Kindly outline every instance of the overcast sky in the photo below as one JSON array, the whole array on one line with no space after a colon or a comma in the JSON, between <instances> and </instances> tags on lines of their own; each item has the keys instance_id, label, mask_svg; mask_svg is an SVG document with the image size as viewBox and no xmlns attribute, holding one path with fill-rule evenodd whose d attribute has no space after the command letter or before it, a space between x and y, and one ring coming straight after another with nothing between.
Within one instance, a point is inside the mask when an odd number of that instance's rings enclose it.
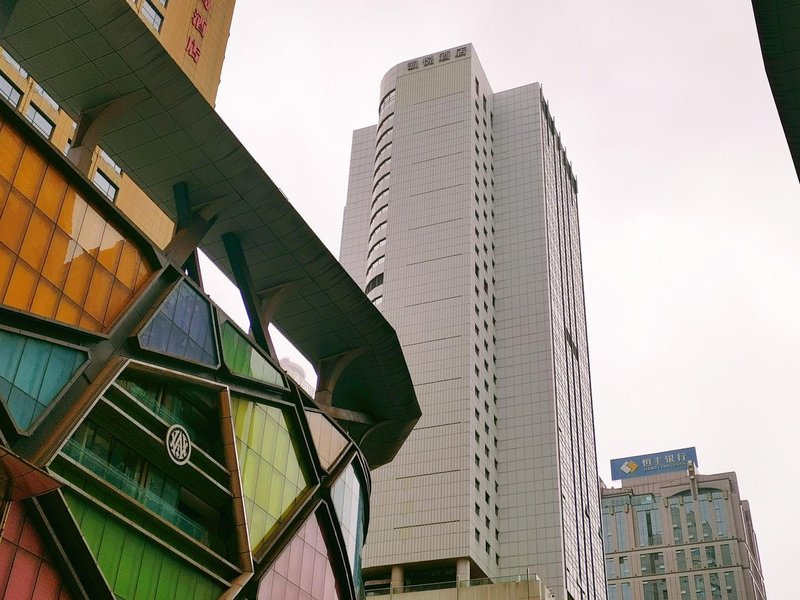
<instances>
[{"instance_id":1,"label":"overcast sky","mask_svg":"<svg viewBox=\"0 0 800 600\"><path fill-rule=\"evenodd\" d=\"M578 179L587 314L600 474L608 484L610 458L696 445L701 473L737 471L742 496L751 501L769 596L773 599L796 598L796 552L789 540L800 533L796 507L800 491L793 463L800 455L797 379L800 350L800 274L800 189L765 76L749 0L675 0L668 2L569 0L396 2L308 0L269 2L238 0L218 100L219 112L335 255L338 251L352 130L376 122L380 78L397 62L472 41L495 92L537 81L542 83Z\"/></svg>"}]
</instances>

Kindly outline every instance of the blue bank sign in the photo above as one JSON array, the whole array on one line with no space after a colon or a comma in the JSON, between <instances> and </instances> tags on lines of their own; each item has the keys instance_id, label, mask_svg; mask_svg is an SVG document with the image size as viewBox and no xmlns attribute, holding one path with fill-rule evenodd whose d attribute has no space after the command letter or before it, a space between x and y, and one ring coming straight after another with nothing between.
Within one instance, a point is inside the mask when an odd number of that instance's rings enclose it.
<instances>
[{"instance_id":1,"label":"blue bank sign","mask_svg":"<svg viewBox=\"0 0 800 600\"><path fill-rule=\"evenodd\" d=\"M665 473L687 471L688 463L691 460L696 467L698 465L695 447L676 450L616 459L611 460L612 480L619 480Z\"/></svg>"}]
</instances>

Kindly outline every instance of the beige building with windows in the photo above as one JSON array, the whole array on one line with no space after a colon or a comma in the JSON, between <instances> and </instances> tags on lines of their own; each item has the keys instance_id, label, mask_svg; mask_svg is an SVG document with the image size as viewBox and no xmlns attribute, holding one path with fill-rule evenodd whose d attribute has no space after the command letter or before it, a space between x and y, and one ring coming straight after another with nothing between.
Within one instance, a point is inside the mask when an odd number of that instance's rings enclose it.
<instances>
[{"instance_id":1,"label":"beige building with windows","mask_svg":"<svg viewBox=\"0 0 800 600\"><path fill-rule=\"evenodd\" d=\"M757 543L748 501L741 498L736 474L732 472L709 475L689 475L684 471L640 476L623 480L622 487L602 488L602 518L609 600L767 600Z\"/></svg>"},{"instance_id":2,"label":"beige building with windows","mask_svg":"<svg viewBox=\"0 0 800 600\"><path fill-rule=\"evenodd\" d=\"M75 144L77 134L81 139L92 134L89 122L83 130L4 48L0 60L0 95L17 108L43 136L80 166L94 184L155 243L162 249L170 242L176 225L122 170L99 145L83 144L89 149L85 156ZM164 0L131 0L128 4L138 15L211 106L215 103L235 3L231 0L198 0L191 2L168 2ZM92 53L103 54L104 48L83 48L92 59ZM124 92L126 83L120 80L115 91ZM98 106L95 113L99 113L108 106ZM135 110L136 98L130 105Z\"/></svg>"}]
</instances>

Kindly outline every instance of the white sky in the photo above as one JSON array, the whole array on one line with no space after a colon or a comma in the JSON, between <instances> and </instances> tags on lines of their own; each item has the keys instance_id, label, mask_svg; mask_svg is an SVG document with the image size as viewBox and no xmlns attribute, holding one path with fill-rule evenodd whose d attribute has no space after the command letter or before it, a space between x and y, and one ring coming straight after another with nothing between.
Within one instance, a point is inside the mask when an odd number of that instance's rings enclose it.
<instances>
[{"instance_id":1,"label":"white sky","mask_svg":"<svg viewBox=\"0 0 800 600\"><path fill-rule=\"evenodd\" d=\"M751 501L770 598L795 598L795 552L789 540L800 533L795 515L800 486L791 466L799 453L797 386L800 326L797 310L800 287L800 189L765 76L749 0L674 0L668 3L633 0L496 1L374 2L363 0L272 2L238 0L218 102L219 112L336 256L346 192L352 129L375 123L381 76L397 62L472 41L495 92L540 80L578 178L587 310L600 475L608 482L610 458L697 445L701 473L736 470L743 496Z\"/></svg>"}]
</instances>

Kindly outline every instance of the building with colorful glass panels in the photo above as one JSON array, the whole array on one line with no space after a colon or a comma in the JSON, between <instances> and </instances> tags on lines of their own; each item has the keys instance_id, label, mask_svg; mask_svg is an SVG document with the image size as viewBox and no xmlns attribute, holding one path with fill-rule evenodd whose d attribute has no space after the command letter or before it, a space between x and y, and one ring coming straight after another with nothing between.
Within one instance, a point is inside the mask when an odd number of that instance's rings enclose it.
<instances>
[{"instance_id":1,"label":"building with colorful glass panels","mask_svg":"<svg viewBox=\"0 0 800 600\"><path fill-rule=\"evenodd\" d=\"M0 298L0 474L3 507L0 540L0 598L259 598L348 599L358 597L362 543L368 527L370 470L392 460L421 414L396 334L212 108L233 3L218 0L176 1L70 0L53 3L19 0L0 7L0 43L5 51L0 82ZM199 247L238 285L251 324L243 330L206 296L196 260ZM268 327L277 326L316 367L319 382L311 395L288 378L276 360ZM111 166L120 179L98 177Z\"/></svg>"}]
</instances>

